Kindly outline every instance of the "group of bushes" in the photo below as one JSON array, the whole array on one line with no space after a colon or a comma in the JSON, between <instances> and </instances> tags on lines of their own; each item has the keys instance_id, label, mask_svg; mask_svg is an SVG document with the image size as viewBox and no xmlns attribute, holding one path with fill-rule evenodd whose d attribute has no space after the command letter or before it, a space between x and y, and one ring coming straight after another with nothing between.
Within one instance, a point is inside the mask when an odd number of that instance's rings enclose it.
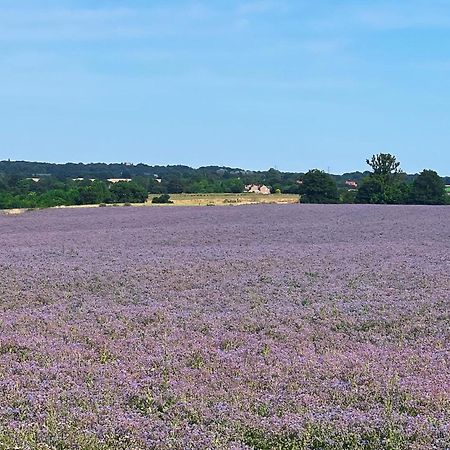
<instances>
[{"instance_id":1,"label":"group of bushes","mask_svg":"<svg viewBox=\"0 0 450 450\"><path fill-rule=\"evenodd\" d=\"M0 187L0 209L19 208L34 208L49 207L67 205L103 204L120 203L141 203L146 201L148 197L148 193L144 188L133 182L120 182L113 184L102 181L96 181L83 183L65 182L56 182L52 185L48 186L40 186L41 182L36 183L31 180L20 180L15 186L11 186L7 189Z\"/></svg>"}]
</instances>

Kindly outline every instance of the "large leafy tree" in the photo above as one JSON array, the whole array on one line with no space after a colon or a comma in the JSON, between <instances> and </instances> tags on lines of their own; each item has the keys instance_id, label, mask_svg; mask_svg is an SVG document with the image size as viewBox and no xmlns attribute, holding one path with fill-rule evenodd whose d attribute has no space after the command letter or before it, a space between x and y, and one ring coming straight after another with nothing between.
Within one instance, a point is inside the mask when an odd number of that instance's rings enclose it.
<instances>
[{"instance_id":1,"label":"large leafy tree","mask_svg":"<svg viewBox=\"0 0 450 450\"><path fill-rule=\"evenodd\" d=\"M366 161L369 166L372 167L373 173L374 175L378 175L386 177L399 173L400 162L396 161L396 157L390 154L380 153L372 156L371 160L367 159Z\"/></svg>"},{"instance_id":2,"label":"large leafy tree","mask_svg":"<svg viewBox=\"0 0 450 450\"><path fill-rule=\"evenodd\" d=\"M339 198L337 186L332 177L326 173L317 169L311 170L303 176L303 182L301 186L301 203L337 203Z\"/></svg>"},{"instance_id":3,"label":"large leafy tree","mask_svg":"<svg viewBox=\"0 0 450 450\"><path fill-rule=\"evenodd\" d=\"M381 153L373 156L365 161L372 168L372 172L368 177L364 178L358 190L355 201L358 203L397 204L407 203L409 195L409 187L405 181L404 173L399 169L400 165L395 156L389 154Z\"/></svg>"},{"instance_id":4,"label":"large leafy tree","mask_svg":"<svg viewBox=\"0 0 450 450\"><path fill-rule=\"evenodd\" d=\"M415 180L412 189L412 202L419 204L442 204L446 203L445 185L443 181L435 171L431 170L423 170Z\"/></svg>"}]
</instances>

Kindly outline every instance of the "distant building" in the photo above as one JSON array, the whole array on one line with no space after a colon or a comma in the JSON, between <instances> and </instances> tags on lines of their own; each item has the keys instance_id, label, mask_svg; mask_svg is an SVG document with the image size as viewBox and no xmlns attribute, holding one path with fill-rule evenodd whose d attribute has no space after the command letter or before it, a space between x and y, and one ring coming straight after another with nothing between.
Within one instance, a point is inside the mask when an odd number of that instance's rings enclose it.
<instances>
[{"instance_id":1,"label":"distant building","mask_svg":"<svg viewBox=\"0 0 450 450\"><path fill-rule=\"evenodd\" d=\"M107 180L107 181L114 184L120 182L131 182L132 180L133 179L125 178L111 178Z\"/></svg>"},{"instance_id":2,"label":"distant building","mask_svg":"<svg viewBox=\"0 0 450 450\"><path fill-rule=\"evenodd\" d=\"M38 183L40 180L40 178L36 177L30 177L32 178L27 178L27 180L30 180L36 183Z\"/></svg>"},{"instance_id":3,"label":"distant building","mask_svg":"<svg viewBox=\"0 0 450 450\"><path fill-rule=\"evenodd\" d=\"M351 180L347 180L345 183L345 185L351 188L356 189L358 188L358 183L355 181Z\"/></svg>"},{"instance_id":4,"label":"distant building","mask_svg":"<svg viewBox=\"0 0 450 450\"><path fill-rule=\"evenodd\" d=\"M255 193L259 194L268 195L271 193L269 188L267 187L268 186L255 184L245 185L245 192L250 193Z\"/></svg>"},{"instance_id":5,"label":"distant building","mask_svg":"<svg viewBox=\"0 0 450 450\"><path fill-rule=\"evenodd\" d=\"M449 195L450 197L450 185L446 185L445 188L445 190L448 196Z\"/></svg>"}]
</instances>

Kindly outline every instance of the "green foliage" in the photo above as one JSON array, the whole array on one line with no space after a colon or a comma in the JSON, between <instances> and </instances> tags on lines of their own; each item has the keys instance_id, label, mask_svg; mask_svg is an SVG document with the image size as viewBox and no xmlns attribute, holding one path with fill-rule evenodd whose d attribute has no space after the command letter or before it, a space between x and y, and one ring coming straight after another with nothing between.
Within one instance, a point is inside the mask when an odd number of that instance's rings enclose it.
<instances>
[{"instance_id":1,"label":"green foliage","mask_svg":"<svg viewBox=\"0 0 450 450\"><path fill-rule=\"evenodd\" d=\"M383 198L384 186L381 178L373 176L369 176L364 179L362 183L359 187L355 200L355 202L360 203L374 203L372 204L380 203L384 203Z\"/></svg>"},{"instance_id":2,"label":"green foliage","mask_svg":"<svg viewBox=\"0 0 450 450\"><path fill-rule=\"evenodd\" d=\"M331 176L322 171L315 169L311 170L303 176L303 183L300 190L302 203L338 203L339 197L336 183Z\"/></svg>"},{"instance_id":3,"label":"green foliage","mask_svg":"<svg viewBox=\"0 0 450 450\"><path fill-rule=\"evenodd\" d=\"M406 450L412 442L404 435L393 424L388 424L382 428L371 431L361 432L353 432L334 429L331 427L318 425L311 425L301 434L287 432L278 434L269 433L256 429L248 429L244 431L241 442L255 450Z\"/></svg>"},{"instance_id":4,"label":"green foliage","mask_svg":"<svg viewBox=\"0 0 450 450\"><path fill-rule=\"evenodd\" d=\"M161 196L155 197L152 199L152 203L155 204L168 204L173 203L170 199L170 195L168 194L162 194Z\"/></svg>"},{"instance_id":5,"label":"green foliage","mask_svg":"<svg viewBox=\"0 0 450 450\"><path fill-rule=\"evenodd\" d=\"M385 203L390 204L403 204L407 203L410 196L410 192L411 188L404 180L400 178L391 183L386 185L384 193Z\"/></svg>"},{"instance_id":6,"label":"green foliage","mask_svg":"<svg viewBox=\"0 0 450 450\"><path fill-rule=\"evenodd\" d=\"M350 190L346 189L342 191L341 191L339 196L341 204L342 203L347 204L351 204L355 203L357 192L356 190Z\"/></svg>"},{"instance_id":7,"label":"green foliage","mask_svg":"<svg viewBox=\"0 0 450 450\"><path fill-rule=\"evenodd\" d=\"M220 192L227 193L242 193L244 190L244 186L245 188L243 181L238 178L231 178L233 179L224 180L222 183L222 191Z\"/></svg>"},{"instance_id":8,"label":"green foliage","mask_svg":"<svg viewBox=\"0 0 450 450\"><path fill-rule=\"evenodd\" d=\"M146 201L148 197L148 193L146 189L137 183L133 182L118 182L110 186L110 193L112 201L116 203L142 203Z\"/></svg>"},{"instance_id":9,"label":"green foliage","mask_svg":"<svg viewBox=\"0 0 450 450\"><path fill-rule=\"evenodd\" d=\"M143 164L58 164L6 161L0 161L0 209L19 208L34 208L69 205L124 203L134 203L145 202L149 193L157 195L177 193L242 193L246 184L263 184L269 187L272 193L301 194L302 202L319 203L353 203L406 203L437 204L450 202L450 196L440 197L441 182L433 175L425 171L413 186L414 176L401 173L395 157L389 154L378 154L367 161L374 172L355 172L330 176L314 169L306 174L282 172L272 168L267 171L250 171L225 167L209 166L195 169L185 166L150 166ZM356 180L360 186L358 193L348 190L345 180ZM132 178L132 182L107 183L106 178ZM304 185L298 183L302 178Z\"/></svg>"},{"instance_id":10,"label":"green foliage","mask_svg":"<svg viewBox=\"0 0 450 450\"><path fill-rule=\"evenodd\" d=\"M10 450L14 449L21 450L124 450L142 448L142 445L126 435L110 432L104 439L100 439L81 429L75 424L67 424L61 425L61 422L57 422L55 418L48 417L46 420L46 430L43 434L37 427L29 427L23 430L18 429L16 430L0 428L0 450Z\"/></svg>"},{"instance_id":11,"label":"green foliage","mask_svg":"<svg viewBox=\"0 0 450 450\"><path fill-rule=\"evenodd\" d=\"M355 200L356 203L385 204L403 204L408 203L410 196L410 187L406 182L405 176L399 169L400 163L396 161L396 157L389 154L380 154L372 156L371 160L366 160L374 171L364 178L358 190Z\"/></svg>"},{"instance_id":12,"label":"green foliage","mask_svg":"<svg viewBox=\"0 0 450 450\"><path fill-rule=\"evenodd\" d=\"M400 178L394 179L389 182L381 176L377 175L371 175L365 178L359 188L355 198L355 203L386 204L403 204L407 203L410 196L410 186Z\"/></svg>"},{"instance_id":13,"label":"green foliage","mask_svg":"<svg viewBox=\"0 0 450 450\"><path fill-rule=\"evenodd\" d=\"M88 204L109 203L112 201L111 194L106 183L99 181L95 181L87 186L83 186L79 188L79 204Z\"/></svg>"},{"instance_id":14,"label":"green foliage","mask_svg":"<svg viewBox=\"0 0 450 450\"><path fill-rule=\"evenodd\" d=\"M368 165L372 167L373 172L375 175L388 176L398 173L400 164L393 155L389 154L380 153L372 156L371 160L367 159L366 162Z\"/></svg>"},{"instance_id":15,"label":"green foliage","mask_svg":"<svg viewBox=\"0 0 450 450\"><path fill-rule=\"evenodd\" d=\"M131 203L146 202L148 195L146 189L134 182L120 182L110 186L107 182L98 180L92 182L88 180L77 182L70 180L64 182L50 178L46 178L38 182L30 180L10 180L3 178L0 184L0 209L21 208L41 208L67 205L102 204L119 202L124 203Z\"/></svg>"},{"instance_id":16,"label":"green foliage","mask_svg":"<svg viewBox=\"0 0 450 450\"><path fill-rule=\"evenodd\" d=\"M418 204L429 204L434 205L446 203L446 199L445 184L435 171L431 170L423 170L418 177L414 181L411 194L412 202Z\"/></svg>"}]
</instances>

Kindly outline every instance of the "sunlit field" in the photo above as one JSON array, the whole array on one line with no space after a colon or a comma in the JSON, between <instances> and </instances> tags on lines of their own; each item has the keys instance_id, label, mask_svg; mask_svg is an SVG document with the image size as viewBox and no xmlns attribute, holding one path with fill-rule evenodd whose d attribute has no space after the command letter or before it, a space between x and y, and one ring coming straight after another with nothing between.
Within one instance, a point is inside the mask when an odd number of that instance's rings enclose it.
<instances>
[{"instance_id":1,"label":"sunlit field","mask_svg":"<svg viewBox=\"0 0 450 450\"><path fill-rule=\"evenodd\" d=\"M450 342L449 295L450 209L446 207L328 205L246 205L238 208L96 208L31 211L15 216L0 216L0 449L282 449L392 449L446 449L450 447Z\"/></svg>"},{"instance_id":2,"label":"sunlit field","mask_svg":"<svg viewBox=\"0 0 450 450\"><path fill-rule=\"evenodd\" d=\"M213 206L236 205L261 204L284 204L299 203L299 195L293 194L275 194L265 195L254 193L244 193L234 194L220 193L214 194L171 194L170 199L173 202L172 205L177 206ZM150 195L148 205L156 206L150 203L154 195Z\"/></svg>"}]
</instances>

